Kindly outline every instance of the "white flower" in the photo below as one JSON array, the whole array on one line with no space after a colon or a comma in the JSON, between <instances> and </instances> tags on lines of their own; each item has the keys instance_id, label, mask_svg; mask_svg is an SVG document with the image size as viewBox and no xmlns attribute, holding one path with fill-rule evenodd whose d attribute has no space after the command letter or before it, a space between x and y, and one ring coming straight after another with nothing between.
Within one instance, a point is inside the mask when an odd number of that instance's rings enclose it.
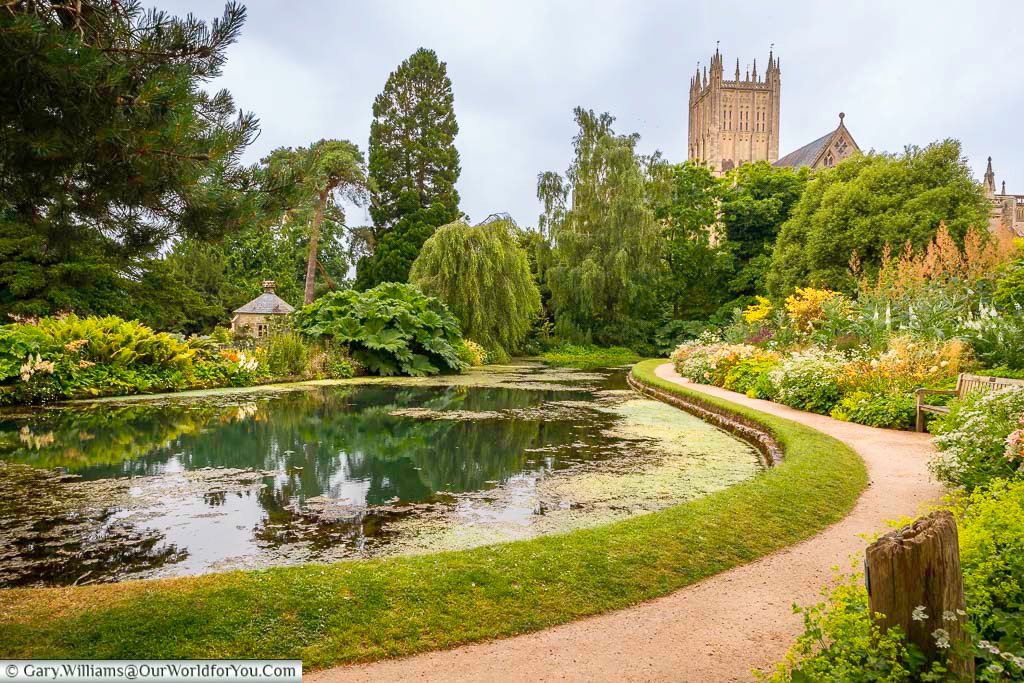
<instances>
[{"instance_id":1,"label":"white flower","mask_svg":"<svg viewBox=\"0 0 1024 683\"><path fill-rule=\"evenodd\" d=\"M941 649L947 649L950 647L949 634L945 629L940 628L933 631L932 635L936 640L936 646Z\"/></svg>"},{"instance_id":2,"label":"white flower","mask_svg":"<svg viewBox=\"0 0 1024 683\"><path fill-rule=\"evenodd\" d=\"M912 619L915 621L926 621L928 618L925 606L921 605L915 607L912 613Z\"/></svg>"},{"instance_id":3,"label":"white flower","mask_svg":"<svg viewBox=\"0 0 1024 683\"><path fill-rule=\"evenodd\" d=\"M1004 668L997 663L991 663L986 669L991 673L996 674L1000 674L1004 672Z\"/></svg>"},{"instance_id":4,"label":"white flower","mask_svg":"<svg viewBox=\"0 0 1024 683\"><path fill-rule=\"evenodd\" d=\"M943 621L950 621L954 622L957 621L957 615L952 611L947 610L943 612Z\"/></svg>"}]
</instances>

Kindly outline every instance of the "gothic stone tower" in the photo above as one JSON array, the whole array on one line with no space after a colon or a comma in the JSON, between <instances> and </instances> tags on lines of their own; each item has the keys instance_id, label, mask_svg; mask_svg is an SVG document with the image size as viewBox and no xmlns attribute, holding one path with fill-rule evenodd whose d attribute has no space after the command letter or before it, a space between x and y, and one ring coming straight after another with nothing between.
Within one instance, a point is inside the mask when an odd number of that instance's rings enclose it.
<instances>
[{"instance_id":1,"label":"gothic stone tower","mask_svg":"<svg viewBox=\"0 0 1024 683\"><path fill-rule=\"evenodd\" d=\"M702 75L700 69L690 82L688 159L708 164L714 172L721 173L745 162L763 160L774 163L779 157L779 113L781 82L779 62L770 51L768 66L763 79L759 77L755 59L752 73L748 71L741 81L739 60L737 60L734 80L725 80L723 76L723 59L717 48L709 68L705 67Z\"/></svg>"}]
</instances>

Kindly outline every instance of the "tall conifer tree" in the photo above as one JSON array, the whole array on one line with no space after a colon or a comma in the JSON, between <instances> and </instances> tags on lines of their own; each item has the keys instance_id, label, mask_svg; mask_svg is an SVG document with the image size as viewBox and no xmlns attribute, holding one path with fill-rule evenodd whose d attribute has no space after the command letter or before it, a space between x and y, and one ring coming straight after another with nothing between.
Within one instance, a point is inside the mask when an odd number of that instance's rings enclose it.
<instances>
[{"instance_id":1,"label":"tall conifer tree","mask_svg":"<svg viewBox=\"0 0 1024 683\"><path fill-rule=\"evenodd\" d=\"M459 218L459 196L455 186L460 173L459 156L454 144L458 128L454 110L454 98L445 63L439 61L435 51L420 48L389 76L382 93L374 101L369 147L369 170L373 227L370 236L372 253L359 261L357 272L356 287L369 288L386 281L405 282L422 245L438 227Z\"/></svg>"},{"instance_id":2,"label":"tall conifer tree","mask_svg":"<svg viewBox=\"0 0 1024 683\"><path fill-rule=\"evenodd\" d=\"M173 238L218 236L248 221L254 210L254 174L240 163L241 152L258 131L254 116L239 113L227 91L208 93L205 86L220 74L228 46L237 39L245 18L245 7L229 1L222 17L208 24L190 15L182 19L158 10L145 10L137 0L39 1L4 3L0 17L0 312L45 313L71 308L81 313L121 312L129 289L153 257Z\"/></svg>"}]
</instances>

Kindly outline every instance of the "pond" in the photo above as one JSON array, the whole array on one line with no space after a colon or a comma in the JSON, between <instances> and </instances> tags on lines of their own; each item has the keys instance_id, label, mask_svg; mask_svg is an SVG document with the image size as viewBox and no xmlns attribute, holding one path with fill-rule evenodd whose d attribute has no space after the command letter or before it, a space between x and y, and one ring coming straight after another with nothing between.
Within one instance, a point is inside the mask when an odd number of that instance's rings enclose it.
<instances>
[{"instance_id":1,"label":"pond","mask_svg":"<svg viewBox=\"0 0 1024 683\"><path fill-rule=\"evenodd\" d=\"M591 526L674 505L751 478L763 467L753 447L677 409L642 397L627 388L624 369L586 372L526 364L492 367L450 377L318 383L82 403L0 413L0 586L79 584L463 548Z\"/></svg>"}]
</instances>

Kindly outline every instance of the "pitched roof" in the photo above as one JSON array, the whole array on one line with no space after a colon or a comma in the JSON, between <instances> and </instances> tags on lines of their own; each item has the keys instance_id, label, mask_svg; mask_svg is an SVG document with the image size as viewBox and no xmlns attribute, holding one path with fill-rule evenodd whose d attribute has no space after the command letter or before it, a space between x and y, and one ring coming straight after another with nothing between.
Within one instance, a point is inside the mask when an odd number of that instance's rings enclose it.
<instances>
[{"instance_id":1,"label":"pitched roof","mask_svg":"<svg viewBox=\"0 0 1024 683\"><path fill-rule=\"evenodd\" d=\"M803 166L812 166L814 162L821 153L827 146L836 132L836 130L834 130L775 161L772 165L778 167L792 167L799 168Z\"/></svg>"},{"instance_id":2,"label":"pitched roof","mask_svg":"<svg viewBox=\"0 0 1024 683\"><path fill-rule=\"evenodd\" d=\"M265 314L286 314L294 312L294 307L289 304L272 292L264 292L248 303L234 311L234 313Z\"/></svg>"}]
</instances>

